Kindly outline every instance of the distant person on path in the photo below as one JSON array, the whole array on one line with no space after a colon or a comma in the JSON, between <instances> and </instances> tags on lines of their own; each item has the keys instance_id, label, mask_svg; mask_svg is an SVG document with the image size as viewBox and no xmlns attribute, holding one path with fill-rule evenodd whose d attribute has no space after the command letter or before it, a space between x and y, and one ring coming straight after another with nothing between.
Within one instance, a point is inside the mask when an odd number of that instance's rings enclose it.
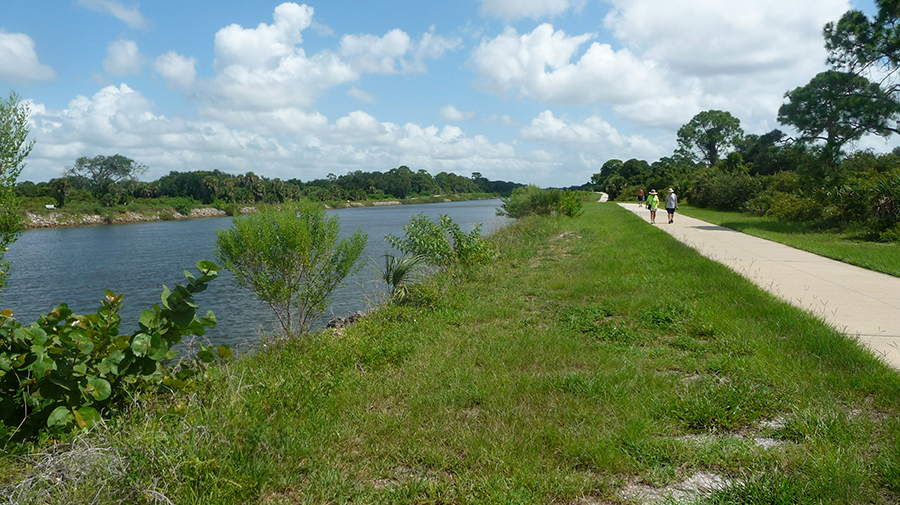
<instances>
[{"instance_id":1,"label":"distant person on path","mask_svg":"<svg viewBox=\"0 0 900 505\"><path fill-rule=\"evenodd\" d=\"M647 199L647 208L650 210L651 224L655 224L655 220L656 214L659 204L659 199L656 190L652 189L649 193L649 197Z\"/></svg>"},{"instance_id":2,"label":"distant person on path","mask_svg":"<svg viewBox=\"0 0 900 505\"><path fill-rule=\"evenodd\" d=\"M673 224L673 222L675 211L678 207L677 196L672 188L668 188L668 193L666 197L666 208L668 215L668 224Z\"/></svg>"},{"instance_id":3,"label":"distant person on path","mask_svg":"<svg viewBox=\"0 0 900 505\"><path fill-rule=\"evenodd\" d=\"M644 205L645 200L645 196L644 192L642 188L639 188L637 192L637 198L639 203L639 207L643 207Z\"/></svg>"}]
</instances>

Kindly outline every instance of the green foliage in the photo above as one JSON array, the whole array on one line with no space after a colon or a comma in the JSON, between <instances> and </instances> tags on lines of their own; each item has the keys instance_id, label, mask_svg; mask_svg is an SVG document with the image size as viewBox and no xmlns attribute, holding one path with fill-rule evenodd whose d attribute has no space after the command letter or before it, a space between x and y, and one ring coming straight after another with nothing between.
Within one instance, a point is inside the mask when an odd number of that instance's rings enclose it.
<instances>
[{"instance_id":1,"label":"green foliage","mask_svg":"<svg viewBox=\"0 0 900 505\"><path fill-rule=\"evenodd\" d=\"M76 159L75 164L65 170L65 176L70 177L81 177L89 181L90 187L96 198L101 198L111 193L117 193L116 184L122 181L134 178L148 170L147 166L124 156L117 154L113 156L98 155L92 158L82 157Z\"/></svg>"},{"instance_id":2,"label":"green foliage","mask_svg":"<svg viewBox=\"0 0 900 505\"><path fill-rule=\"evenodd\" d=\"M747 203L757 195L760 190L759 180L744 173L734 175L720 172L716 170L707 170L697 174L693 182L690 193L687 195L692 205L700 207L708 207L718 210L745 210Z\"/></svg>"},{"instance_id":3,"label":"green foliage","mask_svg":"<svg viewBox=\"0 0 900 505\"><path fill-rule=\"evenodd\" d=\"M189 197L178 197L174 198L169 198L164 201L179 213L185 215L189 215L194 208L198 206L199 202Z\"/></svg>"},{"instance_id":4,"label":"green foliage","mask_svg":"<svg viewBox=\"0 0 900 505\"><path fill-rule=\"evenodd\" d=\"M583 205L579 197L574 193L557 189L542 189L534 185L530 185L515 189L509 198L504 198L501 207L498 211L498 215L514 218L520 218L532 215L548 216L555 215L565 215L571 217L578 217L583 211Z\"/></svg>"},{"instance_id":5,"label":"green foliage","mask_svg":"<svg viewBox=\"0 0 900 505\"><path fill-rule=\"evenodd\" d=\"M22 230L21 219L18 212L20 204L19 199L14 190L17 179L25 165L24 161L33 147L34 142L26 142L29 131L28 124L29 108L27 104L21 104L19 96L11 91L7 99L0 99L0 291L5 287L10 273L10 264L4 257L9 245L15 241Z\"/></svg>"},{"instance_id":6,"label":"green foliage","mask_svg":"<svg viewBox=\"0 0 900 505\"><path fill-rule=\"evenodd\" d=\"M807 85L796 88L785 95L788 101L779 108L778 122L795 127L801 134L799 141L805 143L824 141L821 163L823 170L818 176L818 181L834 183L835 175L833 169L844 144L857 140L867 133L886 136L896 131L896 125L900 112L900 103L896 102L891 94L883 90L878 83L871 82L861 75L831 70L816 75Z\"/></svg>"},{"instance_id":7,"label":"green foliage","mask_svg":"<svg viewBox=\"0 0 900 505\"><path fill-rule=\"evenodd\" d=\"M234 228L217 230L216 255L225 268L234 273L237 285L253 291L257 297L272 308L285 334L290 335L308 331L314 319L324 312L327 307L329 294L349 275L359 270L361 266L358 261L366 245L368 236L359 229L348 238L338 241L340 232L338 216L327 217L325 211L310 203L285 207L283 211L272 208L265 208L252 215L233 218Z\"/></svg>"},{"instance_id":8,"label":"green foliage","mask_svg":"<svg viewBox=\"0 0 900 505\"><path fill-rule=\"evenodd\" d=\"M380 279L388 285L390 289L390 301L397 302L402 302L406 299L409 292L409 288L415 268L423 261L423 257L412 255L406 255L399 257L388 254L384 254L385 262L384 269L378 272Z\"/></svg>"},{"instance_id":9,"label":"green foliage","mask_svg":"<svg viewBox=\"0 0 900 505\"><path fill-rule=\"evenodd\" d=\"M819 204L811 199L792 194L775 191L770 198L769 208L764 214L782 221L808 221L814 219L821 208Z\"/></svg>"},{"instance_id":10,"label":"green foliage","mask_svg":"<svg viewBox=\"0 0 900 505\"><path fill-rule=\"evenodd\" d=\"M709 110L698 113L692 118L690 122L682 126L677 133L677 137L679 148L684 155L693 156L699 155L699 159L703 160L709 167L717 164L722 154L737 146L743 136L743 131L740 125L740 120L736 118L727 111Z\"/></svg>"},{"instance_id":11,"label":"green foliage","mask_svg":"<svg viewBox=\"0 0 900 505\"><path fill-rule=\"evenodd\" d=\"M410 223L403 227L405 235L402 239L390 234L384 237L390 244L405 253L420 257L422 261L437 267L447 267L455 265L468 266L486 262L493 256L493 250L488 242L481 237L481 224L476 224L469 234L462 232L459 226L449 216L441 215L434 221L420 214L411 218Z\"/></svg>"},{"instance_id":12,"label":"green foliage","mask_svg":"<svg viewBox=\"0 0 900 505\"><path fill-rule=\"evenodd\" d=\"M216 278L219 267L209 261L199 261L200 278L185 271L186 286L176 285L173 291L164 286L160 304L140 314L139 329L129 336L119 334L121 319L118 314L124 296L107 291L96 314L76 315L64 303L28 327L15 320L10 310L0 313L0 427L4 428L9 439L23 441L44 428L57 433L91 427L135 391L162 387L177 388L183 386L183 381L220 357L229 357L232 353L225 345L215 349L202 346L195 358L196 367L184 362L172 368L165 366L178 355L174 348L187 335L203 336L206 328L215 327L216 320L211 311L199 318L193 295L206 289L208 282Z\"/></svg>"}]
</instances>

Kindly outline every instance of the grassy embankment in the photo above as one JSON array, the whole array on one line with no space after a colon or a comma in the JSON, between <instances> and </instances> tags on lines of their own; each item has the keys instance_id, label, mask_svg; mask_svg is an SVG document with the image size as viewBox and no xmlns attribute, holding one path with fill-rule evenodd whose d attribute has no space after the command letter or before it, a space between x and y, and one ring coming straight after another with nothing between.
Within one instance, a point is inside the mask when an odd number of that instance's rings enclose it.
<instances>
[{"instance_id":1,"label":"grassy embankment","mask_svg":"<svg viewBox=\"0 0 900 505\"><path fill-rule=\"evenodd\" d=\"M694 495L714 503L898 503L900 491L900 375L815 318L768 295L724 267L703 258L658 229L644 225L617 205L588 204L580 220L530 221L498 233L499 259L476 271L441 274L413 288L411 305L386 307L341 333L322 332L304 339L270 344L222 369L220 378L196 384L193 391L139 405L133 412L70 450L32 459L2 458L3 491L37 470L48 479L30 481L31 492L55 496L56 502L220 504L378 503L579 504L628 503L628 497L659 496L690 479L732 484L719 493Z\"/></svg>"},{"instance_id":2,"label":"grassy embankment","mask_svg":"<svg viewBox=\"0 0 900 505\"><path fill-rule=\"evenodd\" d=\"M783 244L833 259L891 275L900 277L900 243L883 243L861 240L855 237L853 233L825 231L798 222L782 222L772 218L755 216L736 212L725 212L698 208L685 205L679 207L679 212L689 216L755 236Z\"/></svg>"}]
</instances>

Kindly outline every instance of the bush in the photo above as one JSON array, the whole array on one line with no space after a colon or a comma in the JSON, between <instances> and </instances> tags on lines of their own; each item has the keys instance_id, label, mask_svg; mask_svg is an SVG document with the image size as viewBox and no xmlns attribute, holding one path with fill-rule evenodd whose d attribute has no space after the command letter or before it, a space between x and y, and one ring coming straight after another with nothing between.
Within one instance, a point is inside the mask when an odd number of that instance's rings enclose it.
<instances>
[{"instance_id":1,"label":"bush","mask_svg":"<svg viewBox=\"0 0 900 505\"><path fill-rule=\"evenodd\" d=\"M575 193L556 189L541 189L534 185L514 189L509 198L502 199L503 203L497 214L513 218L520 218L530 215L542 215L546 216L557 215L564 215L577 218L583 211L583 205L580 198Z\"/></svg>"},{"instance_id":2,"label":"bush","mask_svg":"<svg viewBox=\"0 0 900 505\"><path fill-rule=\"evenodd\" d=\"M481 224L476 224L468 235L463 233L458 224L453 222L449 216L441 215L433 222L424 215L420 214L413 217L408 225L403 226L405 237L401 239L389 234L385 238L390 244L407 254L420 257L424 261L434 266L446 267L456 264L466 266L486 262L494 255L489 243L481 237Z\"/></svg>"},{"instance_id":3,"label":"bush","mask_svg":"<svg viewBox=\"0 0 900 505\"><path fill-rule=\"evenodd\" d=\"M177 197L175 198L170 198L166 200L166 204L172 207L176 211L181 214L186 215L190 214L191 211L200 203L189 197Z\"/></svg>"},{"instance_id":4,"label":"bush","mask_svg":"<svg viewBox=\"0 0 900 505\"><path fill-rule=\"evenodd\" d=\"M808 221L817 217L821 209L821 205L811 199L776 191L772 193L770 201L770 207L766 215L782 221Z\"/></svg>"},{"instance_id":5,"label":"bush","mask_svg":"<svg viewBox=\"0 0 900 505\"><path fill-rule=\"evenodd\" d=\"M700 174L696 177L688 197L692 204L699 207L709 207L722 211L735 211L746 210L748 202L758 195L761 186L758 180L744 173L736 174L712 173L708 171Z\"/></svg>"},{"instance_id":6,"label":"bush","mask_svg":"<svg viewBox=\"0 0 900 505\"><path fill-rule=\"evenodd\" d=\"M217 230L216 255L226 268L235 274L235 281L239 287L253 290L257 297L272 308L286 336L308 331L314 319L325 311L329 295L349 275L359 270L358 260L365 248L368 236L359 229L347 239L338 240L340 232L337 216L327 216L325 211L308 202L297 206L285 206L283 212L269 206L251 215L233 218L234 228Z\"/></svg>"},{"instance_id":7,"label":"bush","mask_svg":"<svg viewBox=\"0 0 900 505\"><path fill-rule=\"evenodd\" d=\"M25 440L44 429L57 433L90 427L135 391L164 387L176 388L183 386L183 381L204 367L181 366L169 369L166 365L178 355L175 349L185 335L202 335L217 322L211 311L203 318L197 317L192 295L206 289L208 282L216 278L219 267L207 261L199 261L196 266L202 275L198 278L185 271L187 286L176 285L174 291L164 287L161 297L162 306L156 305L140 314L139 329L130 336L119 335L120 317L118 313L124 296L107 291L96 314L75 315L64 303L28 327L15 320L8 309L0 313L0 430L9 440ZM216 360L213 348L202 347L194 362L207 364ZM232 353L225 345L218 349L218 356L227 357Z\"/></svg>"}]
</instances>

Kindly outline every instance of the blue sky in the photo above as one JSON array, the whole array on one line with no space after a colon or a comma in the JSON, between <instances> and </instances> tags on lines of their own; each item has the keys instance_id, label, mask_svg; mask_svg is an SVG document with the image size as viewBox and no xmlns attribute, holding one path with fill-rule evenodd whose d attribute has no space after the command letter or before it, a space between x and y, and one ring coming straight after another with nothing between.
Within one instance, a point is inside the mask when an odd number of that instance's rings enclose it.
<instances>
[{"instance_id":1,"label":"blue sky","mask_svg":"<svg viewBox=\"0 0 900 505\"><path fill-rule=\"evenodd\" d=\"M211 170L307 180L358 170L383 171L403 165L437 174L442 171L549 186L584 184L609 159L641 158L651 162L674 151L677 129L702 110L725 109L740 119L747 133L764 133L779 126L775 119L785 91L805 84L826 66L820 28L853 7L874 14L872 0L742 0L472 0L424 2L417 0L299 2L75 0L4 1L0 27L0 95L15 90L31 107L32 138L37 142L20 180L50 180L81 156L123 154L151 167L144 179L155 179L171 171ZM897 141L864 139L858 147L889 151Z\"/></svg>"}]
</instances>

